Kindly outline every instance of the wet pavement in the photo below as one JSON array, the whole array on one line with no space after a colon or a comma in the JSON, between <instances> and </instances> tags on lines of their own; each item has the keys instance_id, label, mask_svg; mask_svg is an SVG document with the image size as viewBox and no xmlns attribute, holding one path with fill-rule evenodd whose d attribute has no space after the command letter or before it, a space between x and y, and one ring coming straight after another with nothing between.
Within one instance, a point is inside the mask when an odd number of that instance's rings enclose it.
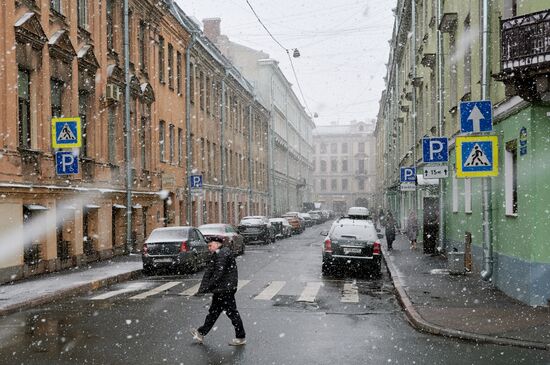
<instances>
[{"instance_id":1,"label":"wet pavement","mask_svg":"<svg viewBox=\"0 0 550 365\"><path fill-rule=\"evenodd\" d=\"M329 228L327 224L309 229L303 234L266 246L250 246L244 256L238 258L240 286L236 296L247 334L248 345L236 349L227 345L234 333L229 321L223 314L202 345L194 343L188 332L191 327L200 325L207 312L210 296L190 296L202 276L202 272L184 275L141 277L9 315L0 318L0 359L7 364L319 364L488 364L550 364L550 354L545 351L467 342L417 332L408 323L395 297L390 277L385 272L380 278L358 277L352 273L339 277L321 277L321 230Z\"/></svg>"}]
</instances>

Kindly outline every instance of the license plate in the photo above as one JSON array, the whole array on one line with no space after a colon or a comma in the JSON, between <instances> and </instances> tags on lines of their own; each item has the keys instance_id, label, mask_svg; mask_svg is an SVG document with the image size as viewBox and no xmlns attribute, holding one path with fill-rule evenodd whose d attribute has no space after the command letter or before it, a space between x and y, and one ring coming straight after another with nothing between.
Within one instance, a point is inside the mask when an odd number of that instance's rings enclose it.
<instances>
[{"instance_id":1,"label":"license plate","mask_svg":"<svg viewBox=\"0 0 550 365\"><path fill-rule=\"evenodd\" d=\"M160 259L155 259L154 262L161 263L171 263L172 261L172 259L168 258L158 258Z\"/></svg>"},{"instance_id":2,"label":"license plate","mask_svg":"<svg viewBox=\"0 0 550 365\"><path fill-rule=\"evenodd\" d=\"M347 254L360 254L362 250L360 249L362 248L344 248L344 253Z\"/></svg>"}]
</instances>

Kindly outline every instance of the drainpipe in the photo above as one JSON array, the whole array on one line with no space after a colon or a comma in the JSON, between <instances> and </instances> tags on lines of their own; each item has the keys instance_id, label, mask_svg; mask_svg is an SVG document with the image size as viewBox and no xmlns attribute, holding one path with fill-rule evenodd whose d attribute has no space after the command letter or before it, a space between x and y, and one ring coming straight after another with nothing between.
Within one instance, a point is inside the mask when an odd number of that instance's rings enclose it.
<instances>
[{"instance_id":1,"label":"drainpipe","mask_svg":"<svg viewBox=\"0 0 550 365\"><path fill-rule=\"evenodd\" d=\"M252 104L249 105L248 122L248 180L249 188L248 207L247 214L251 216L251 209L253 198L253 188L252 165L253 161L252 156L252 123L253 125L252 118ZM253 214L259 214L257 211Z\"/></svg>"},{"instance_id":2,"label":"drainpipe","mask_svg":"<svg viewBox=\"0 0 550 365\"><path fill-rule=\"evenodd\" d=\"M268 158L269 168L268 170L270 174L269 179L269 183L270 187L269 189L271 196L271 215L273 216L277 211L276 202L275 179L273 151L274 145L273 147L274 130L273 132L274 116L274 103L273 78L273 74L271 75L270 94L270 116L268 124L268 152L269 154Z\"/></svg>"},{"instance_id":3,"label":"drainpipe","mask_svg":"<svg viewBox=\"0 0 550 365\"><path fill-rule=\"evenodd\" d=\"M437 60L438 100L437 106L438 110L438 135L443 137L443 124L444 116L443 112L444 108L443 99L443 89L444 85L443 74L443 44L442 33L438 26L437 35ZM444 180L439 178L439 252L446 252L445 228L444 193ZM436 24L440 25L442 14L442 0L437 0L437 19Z\"/></svg>"},{"instance_id":4,"label":"drainpipe","mask_svg":"<svg viewBox=\"0 0 550 365\"><path fill-rule=\"evenodd\" d=\"M186 150L187 154L186 165L187 194L187 203L186 210L187 224L190 225L192 221L191 217L192 215L192 198L190 182L191 172L191 164L193 156L192 151L191 128L191 105L190 84L193 80L191 79L190 70L191 54L190 56L191 49L194 45L196 41L196 33L192 31L191 39L186 48L186 120Z\"/></svg>"},{"instance_id":5,"label":"drainpipe","mask_svg":"<svg viewBox=\"0 0 550 365\"><path fill-rule=\"evenodd\" d=\"M493 274L493 253L492 230L492 215L491 182L490 178L486 177L482 179L483 216L484 260L484 269L481 273L481 278L486 281L490 280ZM489 96L488 84L489 52L488 34L489 30L489 0L483 0L482 31L482 65L481 96L482 100L488 100Z\"/></svg>"},{"instance_id":6,"label":"drainpipe","mask_svg":"<svg viewBox=\"0 0 550 365\"><path fill-rule=\"evenodd\" d=\"M413 152L412 154L413 158L413 166L416 166L417 160L416 152L417 136L417 121L416 104L417 100L415 81L417 76L416 73L417 72L416 67L416 0L411 0L411 18L412 38L411 57L410 57L412 68L412 78L411 82L412 88L412 105L411 109L412 113L413 131L413 146L412 144ZM413 209L416 215L418 216L417 212L418 208L418 192L415 188L414 194L413 205Z\"/></svg>"},{"instance_id":7,"label":"drainpipe","mask_svg":"<svg viewBox=\"0 0 550 365\"><path fill-rule=\"evenodd\" d=\"M127 221L126 226L126 250L129 254L132 248L132 182L132 167L131 144L131 135L132 137L130 119L130 86L129 63L129 7L128 0L124 0L124 53L125 94L125 109L124 116L125 120L126 144L125 152L126 158L126 214Z\"/></svg>"},{"instance_id":8,"label":"drainpipe","mask_svg":"<svg viewBox=\"0 0 550 365\"><path fill-rule=\"evenodd\" d=\"M227 223L227 210L225 207L226 202L225 193L225 171L226 167L225 142L225 135L224 131L226 120L226 101L225 97L226 93L226 80L228 73L226 69L226 73L222 81L222 98L221 102L222 106L221 113L220 141L221 157L221 199L222 221Z\"/></svg>"}]
</instances>

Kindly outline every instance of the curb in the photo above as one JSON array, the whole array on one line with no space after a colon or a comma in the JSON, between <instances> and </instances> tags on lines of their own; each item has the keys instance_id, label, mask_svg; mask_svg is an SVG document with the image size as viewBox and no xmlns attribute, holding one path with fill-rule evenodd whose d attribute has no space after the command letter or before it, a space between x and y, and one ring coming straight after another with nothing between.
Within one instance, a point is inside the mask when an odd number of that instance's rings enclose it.
<instances>
[{"instance_id":1,"label":"curb","mask_svg":"<svg viewBox=\"0 0 550 365\"><path fill-rule=\"evenodd\" d=\"M397 297L400 304L404 310L408 322L418 331L440 336L482 343L487 343L499 345L520 347L532 349L550 350L550 344L546 344L541 342L535 342L509 338L505 338L462 331L433 324L427 321L417 312L408 295L403 287L398 277L397 272L391 260L386 260L387 251L383 247L384 260L387 270L391 277L395 288L397 292Z\"/></svg>"},{"instance_id":2,"label":"curb","mask_svg":"<svg viewBox=\"0 0 550 365\"><path fill-rule=\"evenodd\" d=\"M56 291L52 293L43 295L39 297L31 299L0 308L0 316L4 316L21 310L40 305L81 293L99 289L106 286L136 278L142 273L141 269L137 270L134 270L98 280L94 280L78 284Z\"/></svg>"}]
</instances>

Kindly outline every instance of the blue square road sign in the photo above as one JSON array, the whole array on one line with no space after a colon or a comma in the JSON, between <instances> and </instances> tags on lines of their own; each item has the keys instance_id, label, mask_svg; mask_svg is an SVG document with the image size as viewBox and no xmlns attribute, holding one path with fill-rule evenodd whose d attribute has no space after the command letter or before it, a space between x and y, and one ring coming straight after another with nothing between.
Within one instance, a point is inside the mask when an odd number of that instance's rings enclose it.
<instances>
[{"instance_id":1,"label":"blue square road sign","mask_svg":"<svg viewBox=\"0 0 550 365\"><path fill-rule=\"evenodd\" d=\"M78 156L71 151L59 151L55 153L56 161L56 171L57 175L73 175L79 173L79 169Z\"/></svg>"},{"instance_id":2,"label":"blue square road sign","mask_svg":"<svg viewBox=\"0 0 550 365\"><path fill-rule=\"evenodd\" d=\"M414 167L401 167L400 172L400 182L416 182L416 168Z\"/></svg>"},{"instance_id":3,"label":"blue square road sign","mask_svg":"<svg viewBox=\"0 0 550 365\"><path fill-rule=\"evenodd\" d=\"M190 187L193 189L198 189L202 188L203 183L202 178L203 178L202 175L191 175L190 178Z\"/></svg>"},{"instance_id":4,"label":"blue square road sign","mask_svg":"<svg viewBox=\"0 0 550 365\"><path fill-rule=\"evenodd\" d=\"M435 138L423 138L422 142L423 150L423 163L439 163L448 162L448 137L437 137Z\"/></svg>"},{"instance_id":5,"label":"blue square road sign","mask_svg":"<svg viewBox=\"0 0 550 365\"><path fill-rule=\"evenodd\" d=\"M460 102L461 133L486 132L492 131L492 101L473 101L469 102Z\"/></svg>"}]
</instances>

